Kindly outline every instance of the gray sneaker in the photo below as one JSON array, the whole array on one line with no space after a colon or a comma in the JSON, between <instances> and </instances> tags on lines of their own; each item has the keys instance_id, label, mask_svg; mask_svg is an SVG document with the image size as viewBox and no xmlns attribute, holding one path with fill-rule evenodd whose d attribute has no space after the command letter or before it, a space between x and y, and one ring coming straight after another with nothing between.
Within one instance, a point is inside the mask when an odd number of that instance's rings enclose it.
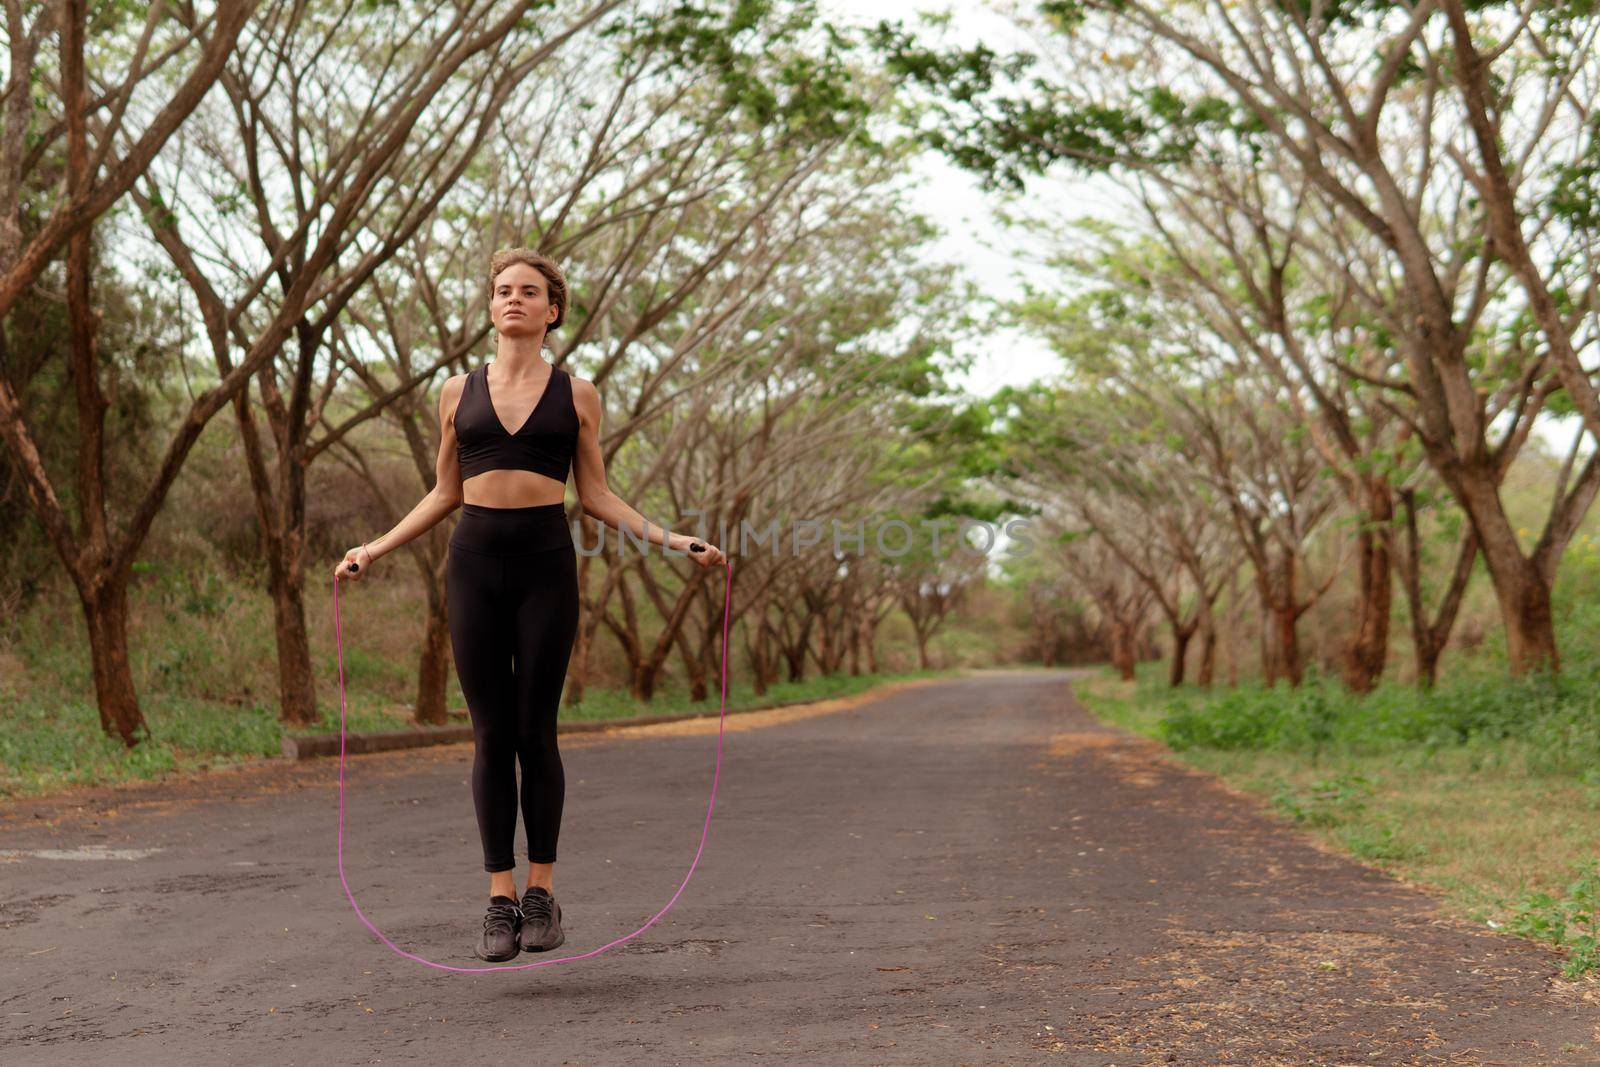
<instances>
[{"instance_id":1,"label":"gray sneaker","mask_svg":"<svg viewBox=\"0 0 1600 1067\"><path fill-rule=\"evenodd\" d=\"M520 945L523 950L534 952L551 950L564 943L564 934L561 924L561 908L549 891L540 886L530 886L522 899L521 908L523 920L520 932Z\"/></svg>"},{"instance_id":2,"label":"gray sneaker","mask_svg":"<svg viewBox=\"0 0 1600 1067\"><path fill-rule=\"evenodd\" d=\"M514 897L496 895L491 898L484 921L484 928L476 953L478 958L490 962L501 962L515 958L521 951L519 940L523 919L523 913Z\"/></svg>"}]
</instances>

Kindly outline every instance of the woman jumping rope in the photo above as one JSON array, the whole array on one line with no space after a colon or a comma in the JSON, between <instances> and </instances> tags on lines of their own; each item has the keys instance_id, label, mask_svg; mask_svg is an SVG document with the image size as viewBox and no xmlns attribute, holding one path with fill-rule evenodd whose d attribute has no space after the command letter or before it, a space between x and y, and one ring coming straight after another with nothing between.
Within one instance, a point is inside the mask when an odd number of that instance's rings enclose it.
<instances>
[{"instance_id":1,"label":"woman jumping rope","mask_svg":"<svg viewBox=\"0 0 1600 1067\"><path fill-rule=\"evenodd\" d=\"M540 354L549 333L562 326L568 302L566 278L553 260L527 248L496 251L489 266L490 317L496 332L495 360L445 381L440 398L440 443L434 488L389 533L348 552L335 569L336 580L358 581L370 573L372 561L418 537L459 507L463 513L450 538L445 591L454 660L473 726L475 749L471 785L491 897L476 955L489 963L556 948L565 941L552 883L566 783L557 744L557 712L579 620L576 554L564 511L569 465L583 512L711 568L726 559L716 545L652 526L607 487L598 434L602 408L596 387L546 362ZM519 902L514 879L514 842L519 793L515 767L521 762L520 802L530 864L527 887Z\"/></svg>"}]
</instances>

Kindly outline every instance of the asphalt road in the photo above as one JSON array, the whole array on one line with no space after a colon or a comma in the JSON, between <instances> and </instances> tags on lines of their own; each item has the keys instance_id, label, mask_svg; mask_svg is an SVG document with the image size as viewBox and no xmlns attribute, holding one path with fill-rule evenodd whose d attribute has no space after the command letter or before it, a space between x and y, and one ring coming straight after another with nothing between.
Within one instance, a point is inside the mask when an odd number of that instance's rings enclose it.
<instances>
[{"instance_id":1,"label":"asphalt road","mask_svg":"<svg viewBox=\"0 0 1600 1067\"><path fill-rule=\"evenodd\" d=\"M1592 1064L1600 1061L1600 1007L1561 979L1555 951L1442 918L1428 895L1320 849L1248 800L1165 759L1152 744L1101 727L1074 702L1067 672L1010 672L903 686L875 698L731 717L707 850L675 907L640 937L587 960L505 973L443 974L392 954L352 913L335 867L337 760L217 772L189 781L12 803L0 813L0 1062L363 1064L367 1063L700 1064L797 1057L816 1064ZM639 927L677 890L701 837L716 741L716 720L562 737L568 787L555 883L569 938L556 955L577 955ZM347 770L346 875L366 914L399 946L437 962L470 968L487 894L467 781L471 744L352 758Z\"/></svg>"}]
</instances>

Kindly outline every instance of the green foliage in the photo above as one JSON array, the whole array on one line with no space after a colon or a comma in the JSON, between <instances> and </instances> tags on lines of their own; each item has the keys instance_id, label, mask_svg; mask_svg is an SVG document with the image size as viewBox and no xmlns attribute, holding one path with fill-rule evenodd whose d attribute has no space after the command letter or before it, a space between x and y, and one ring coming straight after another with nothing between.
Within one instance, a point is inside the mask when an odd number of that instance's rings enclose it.
<instances>
[{"instance_id":1,"label":"green foliage","mask_svg":"<svg viewBox=\"0 0 1600 1067\"><path fill-rule=\"evenodd\" d=\"M1363 698L1347 691L1334 679L1312 676L1299 688L1253 684L1211 693L1190 686L1168 694L1164 701L1141 700L1112 707L1112 717L1206 761L1257 752L1266 765L1282 766L1285 755L1305 757L1304 767L1332 755L1341 765L1380 769L1379 774L1449 756L1451 765L1466 771L1577 785L1581 804L1600 811L1600 656L1590 650L1600 648L1600 553L1586 535L1576 540L1562 570L1554 604L1559 643L1570 651L1561 673L1508 677L1503 652L1487 648L1452 664L1440 686L1426 691L1391 680ZM1266 778L1273 808L1301 825L1326 831L1359 859L1388 863L1438 863L1446 870L1456 860L1451 839L1401 821L1418 809L1391 780L1380 792L1366 775L1343 769L1298 786L1276 772ZM1561 894L1528 891L1513 899L1505 889L1492 895L1512 911L1507 931L1550 942L1566 951L1565 974L1574 978L1600 969L1595 909L1600 901L1600 869L1591 861Z\"/></svg>"},{"instance_id":2,"label":"green foliage","mask_svg":"<svg viewBox=\"0 0 1600 1067\"><path fill-rule=\"evenodd\" d=\"M1113 72L1112 79L1129 95L1124 107L1092 103L1078 88L1035 69L1031 56L998 56L983 46L942 50L924 44L897 24L881 23L871 39L891 71L934 97L927 107L937 118L920 132L924 144L976 175L984 188L1025 189L1027 176L1044 174L1059 163L1091 172L1130 164L1141 168L1184 162L1203 153L1262 161L1269 139L1265 109L1241 97L1183 96L1175 86L1194 86L1195 80L1167 75L1155 86L1142 86ZM1386 63L1392 42L1378 34L1386 22L1403 26L1413 7L1393 0L1296 0L1263 6L1255 15L1281 26L1262 30L1270 36L1298 34L1355 41L1372 38L1372 67ZM1542 60L1548 78L1559 78L1585 59L1588 23L1597 5L1594 0L1571 0L1534 5L1531 11L1508 0L1464 0L1468 12L1498 12L1510 21L1530 16L1546 46ZM1142 37L1147 20L1175 23L1174 37L1190 28L1168 5L1155 5L1130 18L1125 0L1041 0L1033 8L1050 30L1066 39L1092 32L1110 39ZM1574 218L1594 212L1589 173L1575 175L1566 208ZM1408 84L1427 76L1416 44L1402 56L1395 83ZM1507 106L1508 76L1493 64L1485 73L1490 99L1499 107ZM1480 51L1493 53L1501 43L1494 37L1495 20L1485 19L1474 23ZM1362 76L1351 70L1344 79L1358 84Z\"/></svg>"},{"instance_id":3,"label":"green foliage","mask_svg":"<svg viewBox=\"0 0 1600 1067\"><path fill-rule=\"evenodd\" d=\"M1297 788L1280 778L1271 799L1274 808L1300 825L1335 829L1337 838L1358 858L1378 861L1394 861L1418 858L1424 851L1421 846L1406 839L1391 815L1373 817L1367 810L1376 790L1370 780L1359 774L1342 772L1331 777L1315 781L1309 787Z\"/></svg>"},{"instance_id":4,"label":"green foliage","mask_svg":"<svg viewBox=\"0 0 1600 1067\"><path fill-rule=\"evenodd\" d=\"M1574 162L1561 164L1554 169L1555 184L1553 193L1547 202L1547 207L1552 214L1575 228L1592 231L1600 222L1600 116L1591 116L1584 129L1582 150Z\"/></svg>"},{"instance_id":5,"label":"green foliage","mask_svg":"<svg viewBox=\"0 0 1600 1067\"><path fill-rule=\"evenodd\" d=\"M1174 749L1274 750L1304 753L1316 759L1329 750L1365 754L1418 746L1430 751L1445 746L1489 747L1506 739L1526 742L1526 760L1533 771L1577 774L1600 759L1600 678L1580 665L1561 674L1539 673L1516 679L1463 673L1429 692L1401 683L1385 683L1363 698L1346 690L1337 679L1310 677L1298 688L1250 683L1206 697L1188 691L1170 697L1157 734Z\"/></svg>"},{"instance_id":6,"label":"green foliage","mask_svg":"<svg viewBox=\"0 0 1600 1067\"><path fill-rule=\"evenodd\" d=\"M1195 157L1204 134L1220 135L1258 159L1265 127L1260 117L1237 102L1214 95L1183 96L1169 84L1132 88L1127 106L1079 102L1038 74L1024 85L1024 78L1034 69L1034 57L1020 53L1001 57L983 45L942 51L925 44L896 23L882 21L868 37L891 73L931 94L927 109L935 117L917 132L921 143L974 174L982 188L1024 190L1028 176L1043 174L1062 162L1089 173L1124 165L1150 166L1178 163ZM1060 33L1073 35L1086 19L1090 6L1079 2L1047 2L1037 8ZM1092 6L1099 12L1114 12L1123 5L1103 2Z\"/></svg>"},{"instance_id":7,"label":"green foliage","mask_svg":"<svg viewBox=\"0 0 1600 1067\"><path fill-rule=\"evenodd\" d=\"M1388 862L1416 859L1426 851L1418 844L1405 840L1393 820L1385 819L1377 822L1362 822L1339 828L1338 835L1340 841L1357 857L1368 860Z\"/></svg>"},{"instance_id":8,"label":"green foliage","mask_svg":"<svg viewBox=\"0 0 1600 1067\"><path fill-rule=\"evenodd\" d=\"M1569 884L1563 896L1559 898L1540 892L1526 894L1516 903L1512 920L1504 926L1508 932L1550 943L1567 950L1568 957L1563 969L1566 977L1575 978L1600 968L1600 929L1597 925L1597 916L1600 912L1600 861L1591 860L1579 866L1579 876Z\"/></svg>"},{"instance_id":9,"label":"green foliage","mask_svg":"<svg viewBox=\"0 0 1600 1067\"><path fill-rule=\"evenodd\" d=\"M9 711L6 731L0 731L0 796L26 795L70 786L156 779L173 772L254 757L276 755L280 749L280 733L274 710L260 705L222 711L209 701L184 698L147 698L144 712L158 727L131 749L102 732L92 701L73 700L66 703L20 701Z\"/></svg>"},{"instance_id":10,"label":"green foliage","mask_svg":"<svg viewBox=\"0 0 1600 1067\"><path fill-rule=\"evenodd\" d=\"M1345 822L1362 810L1373 791L1370 782L1362 776L1344 773L1331 778L1317 781L1307 790L1297 790L1286 783L1282 783L1272 799L1273 806L1299 824L1318 826L1334 826Z\"/></svg>"},{"instance_id":11,"label":"green foliage","mask_svg":"<svg viewBox=\"0 0 1600 1067\"><path fill-rule=\"evenodd\" d=\"M864 128L871 106L857 90L859 80L852 61L858 42L821 18L813 0L781 5L772 0L737 0L733 5L711 4L704 6L685 0L663 14L635 14L610 22L599 33L619 39L621 67L634 55L646 55L661 69L704 71L716 79L721 108L760 128L773 127L783 134L803 140L847 139L862 147L878 146Z\"/></svg>"},{"instance_id":12,"label":"green foliage","mask_svg":"<svg viewBox=\"0 0 1600 1067\"><path fill-rule=\"evenodd\" d=\"M1500 929L1552 942L1566 951L1565 973L1574 978L1600 969L1595 915L1600 873L1590 862L1562 893L1549 889L1559 881L1542 875L1591 850L1584 825L1600 805L1600 548L1589 534L1578 535L1564 560L1552 603L1559 644L1566 652L1561 673L1511 678L1500 647L1449 651L1442 683L1430 691L1391 679L1363 698L1349 692L1336 680L1311 674L1300 688L1247 684L1231 689L1165 688L1159 663L1147 664L1136 690L1086 695L1097 715L1146 735L1164 739L1190 763L1265 794L1276 812L1338 843L1359 859L1390 864L1474 900L1473 919L1486 918L1478 903L1514 917ZM1488 854L1478 816L1494 824L1487 834L1515 855ZM1530 872L1543 892L1529 892Z\"/></svg>"},{"instance_id":13,"label":"green foliage","mask_svg":"<svg viewBox=\"0 0 1600 1067\"><path fill-rule=\"evenodd\" d=\"M0 731L0 797L33 795L70 786L159 779L167 775L280 754L284 730L273 705L226 707L205 699L175 696L146 698L143 709L155 728L131 750L102 732L93 704L76 699L67 703L22 701L9 711L6 731ZM950 674L948 670L813 677L797 683L777 682L759 697L745 680L730 682L728 711L830 699L858 693L885 682ZM561 719L589 721L717 710L719 693L714 687L708 699L695 702L681 686L665 686L652 701L642 701L621 690L589 689L583 704L561 708ZM409 718L366 692L352 692L345 725L351 732L396 729L410 725ZM346 677L383 675L402 668L376 662L347 646ZM338 734L340 715L335 694L330 707L321 708L321 720L305 733Z\"/></svg>"}]
</instances>

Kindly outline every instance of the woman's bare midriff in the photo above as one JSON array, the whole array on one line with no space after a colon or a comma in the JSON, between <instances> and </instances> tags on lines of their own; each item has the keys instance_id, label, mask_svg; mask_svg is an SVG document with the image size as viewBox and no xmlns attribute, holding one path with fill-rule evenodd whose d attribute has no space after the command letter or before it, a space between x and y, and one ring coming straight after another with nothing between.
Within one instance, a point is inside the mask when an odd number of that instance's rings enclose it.
<instances>
[{"instance_id":1,"label":"woman's bare midriff","mask_svg":"<svg viewBox=\"0 0 1600 1067\"><path fill-rule=\"evenodd\" d=\"M462 484L462 498L464 503L476 506L499 508L521 508L563 503L566 495L566 484L535 472L511 469L498 469L483 472L465 480Z\"/></svg>"}]
</instances>

